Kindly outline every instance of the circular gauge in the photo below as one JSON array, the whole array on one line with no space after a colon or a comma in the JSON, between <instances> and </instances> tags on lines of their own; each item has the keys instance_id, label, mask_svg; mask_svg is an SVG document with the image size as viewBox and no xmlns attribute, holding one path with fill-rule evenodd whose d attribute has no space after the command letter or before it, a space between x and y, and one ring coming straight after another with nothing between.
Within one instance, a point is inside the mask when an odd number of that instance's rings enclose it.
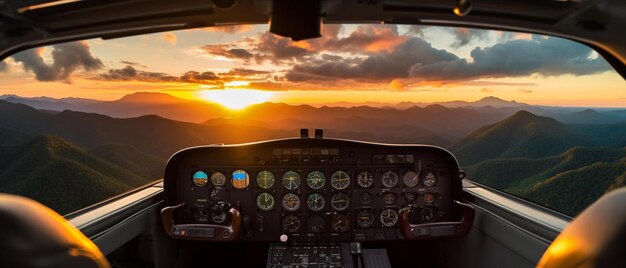
<instances>
[{"instance_id":1,"label":"circular gauge","mask_svg":"<svg viewBox=\"0 0 626 268\"><path fill-rule=\"evenodd\" d=\"M318 190L323 188L325 184L326 180L325 176L322 172L318 171L313 171L308 174L306 181L307 184L311 189Z\"/></svg>"},{"instance_id":2,"label":"circular gauge","mask_svg":"<svg viewBox=\"0 0 626 268\"><path fill-rule=\"evenodd\" d=\"M418 185L419 183L419 177L417 173L413 171L410 171L406 172L403 178L403 179L405 186L410 187L414 187Z\"/></svg>"},{"instance_id":3,"label":"circular gauge","mask_svg":"<svg viewBox=\"0 0 626 268\"><path fill-rule=\"evenodd\" d=\"M341 214L337 214L332 217L332 222L331 227L332 225L332 230L335 232L341 233L346 232L350 229L350 219L345 215Z\"/></svg>"},{"instance_id":4,"label":"circular gauge","mask_svg":"<svg viewBox=\"0 0 626 268\"><path fill-rule=\"evenodd\" d=\"M325 223L323 218L319 216L312 216L307 219L307 232L310 233L318 233L323 231L325 226Z\"/></svg>"},{"instance_id":5,"label":"circular gauge","mask_svg":"<svg viewBox=\"0 0 626 268\"><path fill-rule=\"evenodd\" d=\"M357 220L357 225L361 228L368 228L372 226L374 221L374 217L375 217L372 211L367 209L363 209L365 210L361 210L358 212L356 220Z\"/></svg>"},{"instance_id":6,"label":"circular gauge","mask_svg":"<svg viewBox=\"0 0 626 268\"><path fill-rule=\"evenodd\" d=\"M423 221L426 222L431 222L435 220L436 218L437 212L436 214L436 209L430 206L426 206L428 207L424 207L421 212Z\"/></svg>"},{"instance_id":7,"label":"circular gauge","mask_svg":"<svg viewBox=\"0 0 626 268\"><path fill-rule=\"evenodd\" d=\"M244 189L248 187L249 183L249 175L246 171L242 170L237 170L232 173L231 179L231 183L235 188L240 189Z\"/></svg>"},{"instance_id":8,"label":"circular gauge","mask_svg":"<svg viewBox=\"0 0 626 268\"><path fill-rule=\"evenodd\" d=\"M360 187L364 188L368 188L372 186L373 184L373 175L371 172L367 171L361 171L357 176L357 183Z\"/></svg>"},{"instance_id":9,"label":"circular gauge","mask_svg":"<svg viewBox=\"0 0 626 268\"><path fill-rule=\"evenodd\" d=\"M265 193L258 194L257 198L256 203L257 201L257 206L260 210L267 211L271 210L274 207L275 201L274 197L269 193Z\"/></svg>"},{"instance_id":10,"label":"circular gauge","mask_svg":"<svg viewBox=\"0 0 626 268\"><path fill-rule=\"evenodd\" d=\"M334 189L341 190L345 189L349 186L350 182L350 177L347 172L341 171L338 171L334 172L331 178L331 185Z\"/></svg>"},{"instance_id":11,"label":"circular gauge","mask_svg":"<svg viewBox=\"0 0 626 268\"><path fill-rule=\"evenodd\" d=\"M282 205L285 210L290 211L295 211L299 209L300 205L300 200L298 196L296 194L292 193L288 193L283 197L282 201Z\"/></svg>"},{"instance_id":12,"label":"circular gauge","mask_svg":"<svg viewBox=\"0 0 626 268\"><path fill-rule=\"evenodd\" d=\"M430 187L435 186L437 182L437 178L435 174L432 172L427 172L426 176L424 177L423 182L424 186Z\"/></svg>"},{"instance_id":13,"label":"circular gauge","mask_svg":"<svg viewBox=\"0 0 626 268\"><path fill-rule=\"evenodd\" d=\"M224 186L226 179L225 175L223 173L219 172L214 172L211 176L210 181L211 179L211 183L215 186Z\"/></svg>"},{"instance_id":14,"label":"circular gauge","mask_svg":"<svg viewBox=\"0 0 626 268\"><path fill-rule=\"evenodd\" d=\"M372 194L368 192L363 192L359 197L360 203L366 205L371 203L373 199L373 194Z\"/></svg>"},{"instance_id":15,"label":"circular gauge","mask_svg":"<svg viewBox=\"0 0 626 268\"><path fill-rule=\"evenodd\" d=\"M256 178L258 186L264 189L268 189L272 187L273 186L275 182L275 178L273 173L269 171L265 170L258 173Z\"/></svg>"},{"instance_id":16,"label":"circular gauge","mask_svg":"<svg viewBox=\"0 0 626 268\"><path fill-rule=\"evenodd\" d=\"M435 195L431 193L426 193L424 196L424 201L426 204L430 204L434 202L435 200Z\"/></svg>"},{"instance_id":17,"label":"circular gauge","mask_svg":"<svg viewBox=\"0 0 626 268\"><path fill-rule=\"evenodd\" d=\"M319 193L311 193L307 198L307 207L312 211L322 211L325 205L325 200L323 195Z\"/></svg>"},{"instance_id":18,"label":"circular gauge","mask_svg":"<svg viewBox=\"0 0 626 268\"><path fill-rule=\"evenodd\" d=\"M386 171L382 176L382 183L385 187L389 188L393 188L394 187L398 184L399 178L398 174L396 172L392 171Z\"/></svg>"},{"instance_id":19,"label":"circular gauge","mask_svg":"<svg viewBox=\"0 0 626 268\"><path fill-rule=\"evenodd\" d=\"M227 217L225 212L212 212L211 215L211 220L215 223L221 224L222 223L226 221L226 217Z\"/></svg>"},{"instance_id":20,"label":"circular gauge","mask_svg":"<svg viewBox=\"0 0 626 268\"><path fill-rule=\"evenodd\" d=\"M297 172L293 171L288 171L282 175L282 183L285 188L289 190L293 190L298 189L301 183L301 178L299 174Z\"/></svg>"},{"instance_id":21,"label":"circular gauge","mask_svg":"<svg viewBox=\"0 0 626 268\"><path fill-rule=\"evenodd\" d=\"M398 214L395 210L391 209L386 209L381 212L380 219L383 226L387 227L391 227L395 226L398 220Z\"/></svg>"},{"instance_id":22,"label":"circular gauge","mask_svg":"<svg viewBox=\"0 0 626 268\"><path fill-rule=\"evenodd\" d=\"M331 198L331 204L332 208L338 211L342 211L348 208L349 204L349 196L343 193L335 193Z\"/></svg>"},{"instance_id":23,"label":"circular gauge","mask_svg":"<svg viewBox=\"0 0 626 268\"><path fill-rule=\"evenodd\" d=\"M204 223L208 221L209 219L209 214L205 209L201 208L197 208L196 210L195 208L193 215L196 222L200 223Z\"/></svg>"},{"instance_id":24,"label":"circular gauge","mask_svg":"<svg viewBox=\"0 0 626 268\"><path fill-rule=\"evenodd\" d=\"M290 233L296 232L299 230L301 223L300 219L297 216L293 215L289 215L284 218L283 217L282 226L283 230Z\"/></svg>"},{"instance_id":25,"label":"circular gauge","mask_svg":"<svg viewBox=\"0 0 626 268\"><path fill-rule=\"evenodd\" d=\"M383 195L383 200L385 204L389 205L393 205L397 201L397 197L395 193L386 193L384 194Z\"/></svg>"},{"instance_id":26,"label":"circular gauge","mask_svg":"<svg viewBox=\"0 0 626 268\"><path fill-rule=\"evenodd\" d=\"M417 199L417 195L415 193L409 192L407 193L404 194L404 195L406 202L410 204L416 201Z\"/></svg>"},{"instance_id":27,"label":"circular gauge","mask_svg":"<svg viewBox=\"0 0 626 268\"><path fill-rule=\"evenodd\" d=\"M192 179L194 184L199 187L205 186L208 182L208 176L205 172L201 171L198 171L193 174Z\"/></svg>"}]
</instances>

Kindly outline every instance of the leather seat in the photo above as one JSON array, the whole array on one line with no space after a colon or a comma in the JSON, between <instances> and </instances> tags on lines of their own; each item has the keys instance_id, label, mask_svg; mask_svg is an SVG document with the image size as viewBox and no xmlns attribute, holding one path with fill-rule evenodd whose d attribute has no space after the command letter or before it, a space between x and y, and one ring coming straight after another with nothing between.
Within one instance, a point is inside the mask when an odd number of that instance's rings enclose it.
<instances>
[{"instance_id":1,"label":"leather seat","mask_svg":"<svg viewBox=\"0 0 626 268\"><path fill-rule=\"evenodd\" d=\"M585 210L568 225L546 251L539 263L538 267L552 268L579 267L626 267L626 188L620 188L602 197Z\"/></svg>"},{"instance_id":2,"label":"leather seat","mask_svg":"<svg viewBox=\"0 0 626 268\"><path fill-rule=\"evenodd\" d=\"M61 216L38 202L19 196L4 194L0 194L0 267L69 267L104 268L111 266L94 243Z\"/></svg>"}]
</instances>

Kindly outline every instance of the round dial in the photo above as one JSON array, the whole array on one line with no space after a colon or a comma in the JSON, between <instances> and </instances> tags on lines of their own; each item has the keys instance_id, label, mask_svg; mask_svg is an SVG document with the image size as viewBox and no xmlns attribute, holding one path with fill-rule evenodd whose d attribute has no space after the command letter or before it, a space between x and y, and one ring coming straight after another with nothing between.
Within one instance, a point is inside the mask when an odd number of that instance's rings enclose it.
<instances>
[{"instance_id":1,"label":"round dial","mask_svg":"<svg viewBox=\"0 0 626 268\"><path fill-rule=\"evenodd\" d=\"M214 172L211 176L210 181L211 179L211 183L215 186L222 186L225 184L226 178L224 174L220 172Z\"/></svg>"},{"instance_id":2,"label":"round dial","mask_svg":"<svg viewBox=\"0 0 626 268\"><path fill-rule=\"evenodd\" d=\"M237 170L232 173L231 179L231 183L235 188L240 189L244 189L248 187L249 183L249 175L246 171L242 170Z\"/></svg>"},{"instance_id":3,"label":"round dial","mask_svg":"<svg viewBox=\"0 0 626 268\"><path fill-rule=\"evenodd\" d=\"M211 220L216 223L220 224L226 221L226 217L227 217L225 212L212 212L211 215Z\"/></svg>"},{"instance_id":4,"label":"round dial","mask_svg":"<svg viewBox=\"0 0 626 268\"><path fill-rule=\"evenodd\" d=\"M198 171L193 174L192 179L194 184L199 187L205 186L208 182L208 176L205 172L201 171Z\"/></svg>"},{"instance_id":5,"label":"round dial","mask_svg":"<svg viewBox=\"0 0 626 268\"><path fill-rule=\"evenodd\" d=\"M421 212L422 216L422 220L425 222L431 222L436 220L437 213L436 208L429 206L425 207L424 207Z\"/></svg>"},{"instance_id":6,"label":"round dial","mask_svg":"<svg viewBox=\"0 0 626 268\"><path fill-rule=\"evenodd\" d=\"M257 206L260 210L267 211L271 210L274 207L275 201L274 197L269 193L265 193L258 194L257 198L256 203L257 201Z\"/></svg>"},{"instance_id":7,"label":"round dial","mask_svg":"<svg viewBox=\"0 0 626 268\"><path fill-rule=\"evenodd\" d=\"M299 230L301 223L300 219L297 216L293 215L289 215L284 218L283 217L282 226L283 230L290 233L296 232Z\"/></svg>"},{"instance_id":8,"label":"round dial","mask_svg":"<svg viewBox=\"0 0 626 268\"><path fill-rule=\"evenodd\" d=\"M350 184L350 177L347 172L341 171L337 171L335 172L334 172L331 178L331 185L334 189L341 190L346 189Z\"/></svg>"},{"instance_id":9,"label":"round dial","mask_svg":"<svg viewBox=\"0 0 626 268\"><path fill-rule=\"evenodd\" d=\"M398 220L398 214L395 210L391 209L386 209L381 212L380 219L383 226L387 227L391 227L395 226Z\"/></svg>"},{"instance_id":10,"label":"round dial","mask_svg":"<svg viewBox=\"0 0 626 268\"><path fill-rule=\"evenodd\" d=\"M430 204L434 202L435 200L435 195L431 193L426 193L424 196L424 201L426 204Z\"/></svg>"},{"instance_id":11,"label":"round dial","mask_svg":"<svg viewBox=\"0 0 626 268\"><path fill-rule=\"evenodd\" d=\"M307 232L310 233L318 233L323 231L325 226L325 223L323 218L319 216L312 216L307 219Z\"/></svg>"},{"instance_id":12,"label":"round dial","mask_svg":"<svg viewBox=\"0 0 626 268\"><path fill-rule=\"evenodd\" d=\"M285 210L290 211L295 211L299 209L300 205L300 200L298 196L296 194L292 193L288 193L283 197L282 201L282 205Z\"/></svg>"},{"instance_id":13,"label":"round dial","mask_svg":"<svg viewBox=\"0 0 626 268\"><path fill-rule=\"evenodd\" d=\"M417 200L417 196L416 194L411 192L408 192L404 194L404 195L406 202L410 204L416 201Z\"/></svg>"},{"instance_id":14,"label":"round dial","mask_svg":"<svg viewBox=\"0 0 626 268\"><path fill-rule=\"evenodd\" d=\"M200 223L204 223L208 221L209 219L209 214L205 209L201 208L196 208L193 213L194 218L196 222Z\"/></svg>"},{"instance_id":15,"label":"round dial","mask_svg":"<svg viewBox=\"0 0 626 268\"><path fill-rule=\"evenodd\" d=\"M427 172L426 176L424 177L423 182L424 186L430 187L435 186L437 182L437 178L435 174L432 172Z\"/></svg>"},{"instance_id":16,"label":"round dial","mask_svg":"<svg viewBox=\"0 0 626 268\"><path fill-rule=\"evenodd\" d=\"M275 181L275 177L273 173L269 171L265 170L258 173L256 180L257 180L257 185L263 189L268 189L272 187L274 185Z\"/></svg>"},{"instance_id":17,"label":"round dial","mask_svg":"<svg viewBox=\"0 0 626 268\"><path fill-rule=\"evenodd\" d=\"M403 178L403 179L405 186L410 187L414 187L418 185L419 183L419 177L417 173L413 171L410 171L406 172Z\"/></svg>"},{"instance_id":18,"label":"round dial","mask_svg":"<svg viewBox=\"0 0 626 268\"><path fill-rule=\"evenodd\" d=\"M331 226L333 231L336 232L340 233L347 232L350 228L350 219L345 215L341 214L337 214L332 217L332 222Z\"/></svg>"},{"instance_id":19,"label":"round dial","mask_svg":"<svg viewBox=\"0 0 626 268\"><path fill-rule=\"evenodd\" d=\"M325 176L322 172L318 171L314 171L309 173L306 180L307 184L311 189L318 190L323 188L325 184L326 180Z\"/></svg>"},{"instance_id":20,"label":"round dial","mask_svg":"<svg viewBox=\"0 0 626 268\"><path fill-rule=\"evenodd\" d=\"M383 195L383 199L384 203L388 205L392 205L396 203L397 197L395 193L386 193L384 194Z\"/></svg>"},{"instance_id":21,"label":"round dial","mask_svg":"<svg viewBox=\"0 0 626 268\"><path fill-rule=\"evenodd\" d=\"M367 209L363 209L358 212L356 220L357 220L357 225L361 228L368 228L372 226L374 221L375 216L374 215L372 211Z\"/></svg>"},{"instance_id":22,"label":"round dial","mask_svg":"<svg viewBox=\"0 0 626 268\"><path fill-rule=\"evenodd\" d=\"M335 193L331 198L331 204L332 208L338 211L342 211L348 208L349 204L349 196L343 193Z\"/></svg>"},{"instance_id":23,"label":"round dial","mask_svg":"<svg viewBox=\"0 0 626 268\"><path fill-rule=\"evenodd\" d=\"M371 203L373 199L373 194L368 192L363 192L359 197L360 203L366 205Z\"/></svg>"},{"instance_id":24,"label":"round dial","mask_svg":"<svg viewBox=\"0 0 626 268\"><path fill-rule=\"evenodd\" d=\"M372 186L373 184L373 175L371 172L367 171L361 171L357 176L357 183L360 187L364 188L368 188Z\"/></svg>"},{"instance_id":25,"label":"round dial","mask_svg":"<svg viewBox=\"0 0 626 268\"><path fill-rule=\"evenodd\" d=\"M307 198L307 207L312 211L322 211L325 205L325 200L323 195L319 193L311 193Z\"/></svg>"},{"instance_id":26,"label":"round dial","mask_svg":"<svg viewBox=\"0 0 626 268\"><path fill-rule=\"evenodd\" d=\"M397 173L393 171L386 171L382 176L382 184L387 188L391 188L395 187L398 183L399 179L399 177Z\"/></svg>"},{"instance_id":27,"label":"round dial","mask_svg":"<svg viewBox=\"0 0 626 268\"><path fill-rule=\"evenodd\" d=\"M301 182L301 178L299 174L297 172L293 171L288 171L282 175L282 183L285 188L289 190L294 190L300 187Z\"/></svg>"}]
</instances>

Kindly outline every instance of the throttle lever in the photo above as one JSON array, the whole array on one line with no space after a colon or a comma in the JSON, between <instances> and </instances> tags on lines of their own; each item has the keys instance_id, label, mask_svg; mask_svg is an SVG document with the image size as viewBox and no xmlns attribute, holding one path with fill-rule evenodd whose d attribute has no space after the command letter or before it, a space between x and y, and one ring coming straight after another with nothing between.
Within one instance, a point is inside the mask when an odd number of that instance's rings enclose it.
<instances>
[{"instance_id":1,"label":"throttle lever","mask_svg":"<svg viewBox=\"0 0 626 268\"><path fill-rule=\"evenodd\" d=\"M228 212L230 215L230 224L226 226L211 224L176 224L174 220L174 214L177 209L185 206L185 202L180 204L166 207L161 210L161 220L166 233L172 237L177 238L192 240L217 241L230 241L235 239L239 236L241 221L241 214L237 208L231 207Z\"/></svg>"},{"instance_id":2,"label":"throttle lever","mask_svg":"<svg viewBox=\"0 0 626 268\"><path fill-rule=\"evenodd\" d=\"M400 221L399 228L404 238L410 240L416 240L434 238L453 237L466 235L470 230L473 223L475 212L474 208L471 205L454 200L453 204L459 207L462 212L462 217L460 221L452 222L442 222L419 224L411 224L409 220L409 213L415 207L407 207L400 209L399 214Z\"/></svg>"}]
</instances>

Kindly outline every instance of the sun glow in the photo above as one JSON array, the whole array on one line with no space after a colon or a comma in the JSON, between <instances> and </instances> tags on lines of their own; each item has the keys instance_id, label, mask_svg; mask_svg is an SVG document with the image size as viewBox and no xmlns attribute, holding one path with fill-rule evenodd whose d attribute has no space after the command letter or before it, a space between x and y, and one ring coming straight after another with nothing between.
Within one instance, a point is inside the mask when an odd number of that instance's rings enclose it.
<instances>
[{"instance_id":1,"label":"sun glow","mask_svg":"<svg viewBox=\"0 0 626 268\"><path fill-rule=\"evenodd\" d=\"M204 90L199 92L199 96L203 99L213 102L215 102L232 109L241 109L253 104L263 103L271 100L274 94L273 92L259 90L239 89L227 89L223 90Z\"/></svg>"}]
</instances>

